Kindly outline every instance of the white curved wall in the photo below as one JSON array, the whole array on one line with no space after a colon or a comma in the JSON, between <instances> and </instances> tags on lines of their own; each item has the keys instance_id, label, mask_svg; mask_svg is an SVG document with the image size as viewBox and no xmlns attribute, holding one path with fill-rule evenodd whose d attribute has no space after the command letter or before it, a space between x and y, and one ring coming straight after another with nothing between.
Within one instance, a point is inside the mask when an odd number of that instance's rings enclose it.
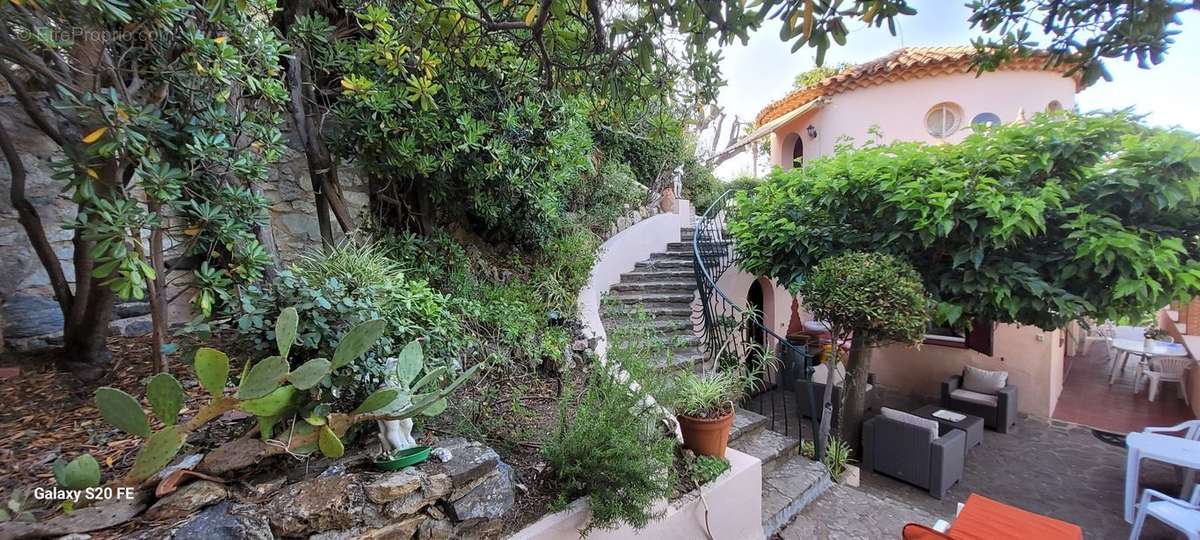
<instances>
[{"instance_id":1,"label":"white curved wall","mask_svg":"<svg viewBox=\"0 0 1200 540\"><path fill-rule=\"evenodd\" d=\"M681 228L692 225L693 211L689 201L677 198L675 212L658 214L642 220L609 238L601 246L587 283L577 296L577 309L585 335L597 339L596 352L602 359L606 357L607 336L600 317L601 294L607 293L611 286L619 282L621 274L632 271L637 262L648 259L653 253L666 251L667 243L681 241Z\"/></svg>"}]
</instances>

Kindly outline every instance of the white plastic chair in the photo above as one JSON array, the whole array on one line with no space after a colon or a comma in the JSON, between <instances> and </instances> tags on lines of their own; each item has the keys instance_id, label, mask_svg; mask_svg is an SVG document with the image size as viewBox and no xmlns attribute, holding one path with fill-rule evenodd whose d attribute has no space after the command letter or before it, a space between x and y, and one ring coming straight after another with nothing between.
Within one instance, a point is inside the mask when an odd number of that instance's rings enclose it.
<instances>
[{"instance_id":1,"label":"white plastic chair","mask_svg":"<svg viewBox=\"0 0 1200 540\"><path fill-rule=\"evenodd\" d=\"M1180 393L1186 403L1190 405L1184 378L1187 370L1193 362L1192 358L1184 357L1159 357L1150 358L1148 369L1141 369L1135 381L1135 391L1139 387L1141 378L1145 378L1149 383L1149 401L1155 401L1161 384L1165 382L1179 384Z\"/></svg>"},{"instance_id":2,"label":"white plastic chair","mask_svg":"<svg viewBox=\"0 0 1200 540\"><path fill-rule=\"evenodd\" d=\"M1142 492L1139 502L1136 516L1130 536L1130 540L1139 540L1147 515L1152 516L1167 525L1182 532L1190 540L1200 540L1200 486L1193 490L1190 500L1186 501L1174 498L1152 489L1147 489Z\"/></svg>"},{"instance_id":3,"label":"white plastic chair","mask_svg":"<svg viewBox=\"0 0 1200 540\"><path fill-rule=\"evenodd\" d=\"M1177 436L1194 441L1200 441L1200 420L1189 420L1173 426L1165 427L1147 427L1143 429L1143 433L1156 433ZM1182 481L1183 487L1181 491L1181 497L1184 496L1196 486L1196 471L1192 469L1182 469Z\"/></svg>"}]
</instances>

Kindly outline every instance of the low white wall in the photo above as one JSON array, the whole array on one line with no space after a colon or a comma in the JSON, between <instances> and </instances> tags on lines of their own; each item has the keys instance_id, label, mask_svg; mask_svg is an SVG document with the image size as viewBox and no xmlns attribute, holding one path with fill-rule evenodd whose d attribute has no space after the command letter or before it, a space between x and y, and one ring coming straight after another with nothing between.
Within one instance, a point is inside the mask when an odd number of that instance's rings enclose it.
<instances>
[{"instance_id":1,"label":"low white wall","mask_svg":"<svg viewBox=\"0 0 1200 540\"><path fill-rule=\"evenodd\" d=\"M602 358L606 358L607 336L600 317L600 307L601 295L607 292L611 286L619 282L621 274L633 271L635 263L648 259L651 254L665 251L668 243L681 241L681 228L692 225L693 211L689 201L677 199L674 213L658 214L644 219L615 234L601 245L587 284L579 293L577 300L577 310L586 336L597 338L596 353Z\"/></svg>"},{"instance_id":2,"label":"low white wall","mask_svg":"<svg viewBox=\"0 0 1200 540\"><path fill-rule=\"evenodd\" d=\"M692 540L700 538L711 538L725 540L758 540L764 538L761 522L761 463L757 458L729 448L726 454L731 466L729 470L713 481L701 487L699 496L694 492L668 504L664 500L655 507L663 514L640 531L627 526L606 530L594 530L588 536L588 540L613 540L635 538L652 538L658 540ZM565 510L546 516L512 536L513 540L550 540L582 538L579 532L587 523L591 515L588 499L584 498L574 502ZM706 529L706 506L708 524Z\"/></svg>"}]
</instances>

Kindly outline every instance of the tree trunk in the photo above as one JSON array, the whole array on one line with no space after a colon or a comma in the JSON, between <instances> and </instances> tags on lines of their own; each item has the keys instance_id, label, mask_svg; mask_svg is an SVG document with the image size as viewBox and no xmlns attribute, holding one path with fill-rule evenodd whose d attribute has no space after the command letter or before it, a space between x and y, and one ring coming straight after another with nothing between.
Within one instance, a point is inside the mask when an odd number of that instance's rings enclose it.
<instances>
[{"instance_id":1,"label":"tree trunk","mask_svg":"<svg viewBox=\"0 0 1200 540\"><path fill-rule=\"evenodd\" d=\"M150 257L155 276L149 283L149 295L152 323L152 355L156 368L160 372L168 372L169 367L166 355L163 350L167 333L167 319L168 315L165 298L166 294L166 271L164 262L163 243L163 218L161 206L158 202L151 202L149 210L159 219L159 225L152 229L150 239Z\"/></svg>"},{"instance_id":2,"label":"tree trunk","mask_svg":"<svg viewBox=\"0 0 1200 540\"><path fill-rule=\"evenodd\" d=\"M84 381L96 381L105 375L112 356L107 347L107 340L114 302L114 292L99 279L81 276L77 279L90 282L90 292L85 299L77 298L77 304L84 301L85 305L78 317L67 318L64 322L64 355L58 359L58 368L71 372Z\"/></svg>"},{"instance_id":3,"label":"tree trunk","mask_svg":"<svg viewBox=\"0 0 1200 540\"><path fill-rule=\"evenodd\" d=\"M826 444L830 432L834 407L839 405L832 404L833 389L836 381L835 377L836 367L840 357L837 353L835 339L835 346L830 356L827 360L827 372L822 401L822 412L819 427L819 433L814 442L817 451L816 455L821 458L824 454Z\"/></svg>"},{"instance_id":4,"label":"tree trunk","mask_svg":"<svg viewBox=\"0 0 1200 540\"><path fill-rule=\"evenodd\" d=\"M856 453L860 456L861 426L866 406L866 390L870 360L870 350L865 344L864 332L855 332L851 340L851 344L846 375L842 390L842 408L840 416L840 437L854 449Z\"/></svg>"}]
</instances>

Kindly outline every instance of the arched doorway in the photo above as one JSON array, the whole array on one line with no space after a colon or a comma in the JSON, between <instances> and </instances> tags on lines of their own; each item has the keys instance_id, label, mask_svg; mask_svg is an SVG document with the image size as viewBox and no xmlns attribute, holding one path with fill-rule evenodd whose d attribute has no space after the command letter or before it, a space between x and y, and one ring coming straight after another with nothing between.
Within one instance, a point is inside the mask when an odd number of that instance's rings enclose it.
<instances>
[{"instance_id":1,"label":"arched doorway","mask_svg":"<svg viewBox=\"0 0 1200 540\"><path fill-rule=\"evenodd\" d=\"M750 314L759 324L751 324L747 325L747 343L757 345L760 350L764 350L766 345L766 336L762 325L766 323L764 318L765 312L765 299L764 290L760 280L756 280L750 285L747 295L747 308Z\"/></svg>"},{"instance_id":2,"label":"arched doorway","mask_svg":"<svg viewBox=\"0 0 1200 540\"><path fill-rule=\"evenodd\" d=\"M804 151L802 137L796 135L791 151L791 164L792 168L799 168L803 166L804 155Z\"/></svg>"}]
</instances>

